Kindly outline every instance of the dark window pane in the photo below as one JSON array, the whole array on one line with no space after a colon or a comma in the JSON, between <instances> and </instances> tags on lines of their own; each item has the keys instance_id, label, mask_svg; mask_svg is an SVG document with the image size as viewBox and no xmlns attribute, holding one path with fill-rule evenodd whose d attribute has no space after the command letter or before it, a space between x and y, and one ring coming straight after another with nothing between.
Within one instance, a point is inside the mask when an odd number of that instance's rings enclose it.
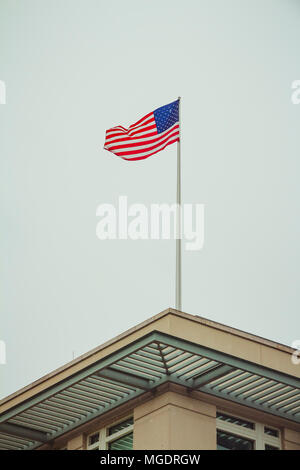
<instances>
[{"instance_id":1,"label":"dark window pane","mask_svg":"<svg viewBox=\"0 0 300 470\"><path fill-rule=\"evenodd\" d=\"M251 440L238 436L219 430L217 430L217 449L220 450L253 450L254 448L254 442Z\"/></svg>"},{"instance_id":2,"label":"dark window pane","mask_svg":"<svg viewBox=\"0 0 300 470\"><path fill-rule=\"evenodd\" d=\"M93 435L89 437L89 445L91 445L99 441L99 433L97 433L93 434Z\"/></svg>"},{"instance_id":3,"label":"dark window pane","mask_svg":"<svg viewBox=\"0 0 300 470\"><path fill-rule=\"evenodd\" d=\"M279 448L268 444L265 445L265 450L279 450Z\"/></svg>"},{"instance_id":4,"label":"dark window pane","mask_svg":"<svg viewBox=\"0 0 300 470\"><path fill-rule=\"evenodd\" d=\"M279 437L277 436L279 435L277 430L271 428L265 427L264 428L264 433L275 437Z\"/></svg>"},{"instance_id":5,"label":"dark window pane","mask_svg":"<svg viewBox=\"0 0 300 470\"><path fill-rule=\"evenodd\" d=\"M251 422L238 418L231 416L228 415L223 413L217 412L217 418L223 421L224 421L238 425L242 426L243 427L251 429L255 429L255 424Z\"/></svg>"},{"instance_id":6,"label":"dark window pane","mask_svg":"<svg viewBox=\"0 0 300 470\"><path fill-rule=\"evenodd\" d=\"M133 424L133 417L130 418L120 423L109 428L109 435L111 435Z\"/></svg>"},{"instance_id":7,"label":"dark window pane","mask_svg":"<svg viewBox=\"0 0 300 470\"><path fill-rule=\"evenodd\" d=\"M133 433L130 433L110 443L109 444L108 448L110 449L108 450L132 450L133 448Z\"/></svg>"}]
</instances>

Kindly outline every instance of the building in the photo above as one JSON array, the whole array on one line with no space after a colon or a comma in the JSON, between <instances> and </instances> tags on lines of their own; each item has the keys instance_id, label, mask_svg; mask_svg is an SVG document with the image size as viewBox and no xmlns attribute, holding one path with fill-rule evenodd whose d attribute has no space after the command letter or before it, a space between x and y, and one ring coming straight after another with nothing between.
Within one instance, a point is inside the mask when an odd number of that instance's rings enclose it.
<instances>
[{"instance_id":1,"label":"building","mask_svg":"<svg viewBox=\"0 0 300 470\"><path fill-rule=\"evenodd\" d=\"M0 449L143 449L192 450L217 449L277 449L300 450L300 365L295 365L292 360L293 349L288 347L203 318L171 309L167 309L6 398L0 402Z\"/></svg>"}]
</instances>

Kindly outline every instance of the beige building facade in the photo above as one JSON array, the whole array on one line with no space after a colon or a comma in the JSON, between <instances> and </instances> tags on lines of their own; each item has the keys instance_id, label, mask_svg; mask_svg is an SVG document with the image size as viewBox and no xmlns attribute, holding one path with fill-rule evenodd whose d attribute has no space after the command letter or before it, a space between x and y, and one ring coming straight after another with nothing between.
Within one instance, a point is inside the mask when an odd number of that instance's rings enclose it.
<instances>
[{"instance_id":1,"label":"beige building facade","mask_svg":"<svg viewBox=\"0 0 300 470\"><path fill-rule=\"evenodd\" d=\"M61 450L125 449L158 450L274 449L300 450L300 366L292 361L294 349L206 319L169 308L8 397L0 401L0 450L50 449Z\"/></svg>"}]
</instances>

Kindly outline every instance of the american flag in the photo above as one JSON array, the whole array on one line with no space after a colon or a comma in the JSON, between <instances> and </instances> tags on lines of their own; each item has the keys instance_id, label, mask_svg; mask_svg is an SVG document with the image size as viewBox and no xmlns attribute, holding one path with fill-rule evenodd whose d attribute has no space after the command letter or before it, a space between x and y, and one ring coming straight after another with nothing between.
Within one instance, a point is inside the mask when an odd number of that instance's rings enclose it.
<instances>
[{"instance_id":1,"label":"american flag","mask_svg":"<svg viewBox=\"0 0 300 470\"><path fill-rule=\"evenodd\" d=\"M122 126L118 126L111 128L106 131L106 136L104 148L125 160L131 161L142 160L162 150L169 145L179 140L179 100L161 107L143 117L127 128Z\"/></svg>"}]
</instances>

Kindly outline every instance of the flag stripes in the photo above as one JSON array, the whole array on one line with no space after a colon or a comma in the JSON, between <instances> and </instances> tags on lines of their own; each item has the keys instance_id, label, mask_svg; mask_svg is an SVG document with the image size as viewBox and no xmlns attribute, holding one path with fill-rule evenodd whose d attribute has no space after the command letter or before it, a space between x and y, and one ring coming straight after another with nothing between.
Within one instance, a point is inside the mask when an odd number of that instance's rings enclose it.
<instances>
[{"instance_id":1,"label":"flag stripes","mask_svg":"<svg viewBox=\"0 0 300 470\"><path fill-rule=\"evenodd\" d=\"M176 101L149 113L127 128L120 126L116 126L107 130L104 148L125 160L131 161L142 160L162 150L171 144L179 140L179 124L178 101Z\"/></svg>"}]
</instances>

